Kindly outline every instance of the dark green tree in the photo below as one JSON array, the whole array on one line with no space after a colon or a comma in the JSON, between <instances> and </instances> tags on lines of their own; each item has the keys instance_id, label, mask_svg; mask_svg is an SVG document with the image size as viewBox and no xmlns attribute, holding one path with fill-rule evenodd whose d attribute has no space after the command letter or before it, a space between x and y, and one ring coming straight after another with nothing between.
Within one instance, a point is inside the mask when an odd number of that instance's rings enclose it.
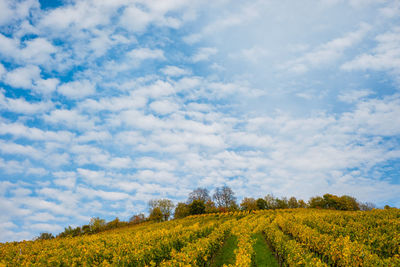
<instances>
[{"instance_id":1,"label":"dark green tree","mask_svg":"<svg viewBox=\"0 0 400 267\"><path fill-rule=\"evenodd\" d=\"M204 214L206 209L204 202L201 200L193 200L191 204L189 204L189 212L191 215L200 214Z\"/></svg>"},{"instance_id":2,"label":"dark green tree","mask_svg":"<svg viewBox=\"0 0 400 267\"><path fill-rule=\"evenodd\" d=\"M256 201L256 206L257 204L258 209L263 210L268 208L267 203L265 200L265 199L262 198L258 198Z\"/></svg>"}]
</instances>

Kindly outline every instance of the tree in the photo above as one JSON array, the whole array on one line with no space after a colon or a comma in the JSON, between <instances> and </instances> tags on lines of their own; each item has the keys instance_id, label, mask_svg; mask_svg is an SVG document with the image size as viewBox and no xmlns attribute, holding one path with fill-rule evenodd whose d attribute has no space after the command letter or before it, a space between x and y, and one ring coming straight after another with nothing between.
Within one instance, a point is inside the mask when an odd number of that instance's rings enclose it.
<instances>
[{"instance_id":1,"label":"tree","mask_svg":"<svg viewBox=\"0 0 400 267\"><path fill-rule=\"evenodd\" d=\"M227 186L223 186L222 188L217 187L215 192L213 195L213 199L214 199L216 203L218 208L231 209L237 209L236 198L234 195L234 193L231 188Z\"/></svg>"},{"instance_id":2,"label":"tree","mask_svg":"<svg viewBox=\"0 0 400 267\"><path fill-rule=\"evenodd\" d=\"M99 217L92 217L89 224L91 232L93 233L101 231L104 227L105 227L106 223L104 219L100 219Z\"/></svg>"},{"instance_id":3,"label":"tree","mask_svg":"<svg viewBox=\"0 0 400 267\"><path fill-rule=\"evenodd\" d=\"M218 211L214 202L211 199L209 200L205 203L205 212L208 213L216 213Z\"/></svg>"},{"instance_id":4,"label":"tree","mask_svg":"<svg viewBox=\"0 0 400 267\"><path fill-rule=\"evenodd\" d=\"M267 194L264 198L266 205L266 209L275 209L277 208L277 204L276 199L278 198L276 198L271 194Z\"/></svg>"},{"instance_id":5,"label":"tree","mask_svg":"<svg viewBox=\"0 0 400 267\"><path fill-rule=\"evenodd\" d=\"M314 196L316 197L311 197L309 201L308 202L308 206L311 208L318 208L322 209L325 208L325 202L323 198L319 196Z\"/></svg>"},{"instance_id":6,"label":"tree","mask_svg":"<svg viewBox=\"0 0 400 267\"><path fill-rule=\"evenodd\" d=\"M293 209L294 208L298 208L299 206L299 204L296 198L295 197L291 197L288 201L288 207Z\"/></svg>"},{"instance_id":7,"label":"tree","mask_svg":"<svg viewBox=\"0 0 400 267\"><path fill-rule=\"evenodd\" d=\"M312 208L332 209L339 210L350 210L354 211L360 209L359 204L354 197L344 195L340 197L330 194L326 194L322 197L318 196L310 198L309 203L309 207Z\"/></svg>"},{"instance_id":8,"label":"tree","mask_svg":"<svg viewBox=\"0 0 400 267\"><path fill-rule=\"evenodd\" d=\"M118 217L115 218L115 219L107 223L106 226L107 229L112 229L120 227L127 224L126 222L120 221Z\"/></svg>"},{"instance_id":9,"label":"tree","mask_svg":"<svg viewBox=\"0 0 400 267\"><path fill-rule=\"evenodd\" d=\"M152 209L149 216L149 220L154 221L158 221L158 222L162 221L164 217L162 212L160 208L158 207L156 207Z\"/></svg>"},{"instance_id":10,"label":"tree","mask_svg":"<svg viewBox=\"0 0 400 267\"><path fill-rule=\"evenodd\" d=\"M202 203L205 203L210 200L211 200L208 189L199 187L199 188L196 189L192 191L189 195L188 200L188 204L192 203L195 200L199 200L204 202Z\"/></svg>"},{"instance_id":11,"label":"tree","mask_svg":"<svg viewBox=\"0 0 400 267\"><path fill-rule=\"evenodd\" d=\"M181 203L178 203L175 209L174 214L174 218L176 219L183 218L189 215L190 215L189 206L185 203L179 202Z\"/></svg>"},{"instance_id":12,"label":"tree","mask_svg":"<svg viewBox=\"0 0 400 267\"><path fill-rule=\"evenodd\" d=\"M154 208L159 208L162 214L163 220L166 221L168 220L171 214L174 207L174 205L172 201L168 199L160 199L156 200L150 200L149 202L150 210L150 214Z\"/></svg>"},{"instance_id":13,"label":"tree","mask_svg":"<svg viewBox=\"0 0 400 267\"><path fill-rule=\"evenodd\" d=\"M330 194L325 194L323 195L324 205L323 203L325 209L346 210L344 209L345 203L345 201L344 200L342 204L340 199L338 196Z\"/></svg>"},{"instance_id":14,"label":"tree","mask_svg":"<svg viewBox=\"0 0 400 267\"><path fill-rule=\"evenodd\" d=\"M62 237L73 236L74 230L75 229L70 226L67 227L66 228L65 226L64 231L57 235L57 237Z\"/></svg>"},{"instance_id":15,"label":"tree","mask_svg":"<svg viewBox=\"0 0 400 267\"><path fill-rule=\"evenodd\" d=\"M268 208L267 203L265 200L266 199L261 198L258 198L256 201L257 208L263 210Z\"/></svg>"},{"instance_id":16,"label":"tree","mask_svg":"<svg viewBox=\"0 0 400 267\"><path fill-rule=\"evenodd\" d=\"M359 203L360 210L363 211L368 211L372 210L376 208L376 205L374 203L368 202L364 202L366 203Z\"/></svg>"},{"instance_id":17,"label":"tree","mask_svg":"<svg viewBox=\"0 0 400 267\"><path fill-rule=\"evenodd\" d=\"M301 208L307 208L307 204L304 200L300 199L299 201L298 199L298 207Z\"/></svg>"},{"instance_id":18,"label":"tree","mask_svg":"<svg viewBox=\"0 0 400 267\"><path fill-rule=\"evenodd\" d=\"M289 207L287 198L285 197L281 198L283 199L276 198L275 200L276 204L276 208L279 209L287 209Z\"/></svg>"},{"instance_id":19,"label":"tree","mask_svg":"<svg viewBox=\"0 0 400 267\"><path fill-rule=\"evenodd\" d=\"M200 214L204 214L205 212L205 205L203 201L199 199L195 199L190 205L189 203L189 211L191 215Z\"/></svg>"},{"instance_id":20,"label":"tree","mask_svg":"<svg viewBox=\"0 0 400 267\"><path fill-rule=\"evenodd\" d=\"M340 197L339 201L340 205L339 205L338 209L342 210L346 210L353 211L360 210L359 204L358 204L357 200L353 197L346 195L344 195Z\"/></svg>"},{"instance_id":21,"label":"tree","mask_svg":"<svg viewBox=\"0 0 400 267\"><path fill-rule=\"evenodd\" d=\"M81 229L83 234L90 234L91 232L90 226L88 225L83 225Z\"/></svg>"},{"instance_id":22,"label":"tree","mask_svg":"<svg viewBox=\"0 0 400 267\"><path fill-rule=\"evenodd\" d=\"M242 210L246 210L250 211L252 210L256 210L258 209L257 202L254 198L249 198L245 197L242 201L240 205L240 206Z\"/></svg>"},{"instance_id":23,"label":"tree","mask_svg":"<svg viewBox=\"0 0 400 267\"><path fill-rule=\"evenodd\" d=\"M143 213L139 213L141 214L134 215L129 219L129 223L136 224L138 224L144 222L146 219Z\"/></svg>"},{"instance_id":24,"label":"tree","mask_svg":"<svg viewBox=\"0 0 400 267\"><path fill-rule=\"evenodd\" d=\"M52 233L43 232L45 233L41 233L37 238L36 236L36 240L49 240L54 238L54 237Z\"/></svg>"}]
</instances>

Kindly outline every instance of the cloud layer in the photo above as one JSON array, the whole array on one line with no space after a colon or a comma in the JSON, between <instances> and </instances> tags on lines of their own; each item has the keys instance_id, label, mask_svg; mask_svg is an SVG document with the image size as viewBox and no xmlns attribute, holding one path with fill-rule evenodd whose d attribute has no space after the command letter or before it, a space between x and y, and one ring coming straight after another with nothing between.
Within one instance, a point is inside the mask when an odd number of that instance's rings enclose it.
<instances>
[{"instance_id":1,"label":"cloud layer","mask_svg":"<svg viewBox=\"0 0 400 267\"><path fill-rule=\"evenodd\" d=\"M211 2L178 0L126 1L70 1L57 7L33 0L0 0L0 220L0 241L30 239L42 232L61 232L66 225L86 224L93 215L112 220L116 216L125 220L135 213L146 211L149 199L164 197L177 201L183 201L189 192L199 186L211 189L224 185L231 186L240 199L245 196L260 197L270 193L280 196L294 196L305 199L322 193L348 194L365 201L399 206L400 135L399 50L400 31L396 24L400 2L367 1L305 1L301 3L216 1Z\"/></svg>"}]
</instances>

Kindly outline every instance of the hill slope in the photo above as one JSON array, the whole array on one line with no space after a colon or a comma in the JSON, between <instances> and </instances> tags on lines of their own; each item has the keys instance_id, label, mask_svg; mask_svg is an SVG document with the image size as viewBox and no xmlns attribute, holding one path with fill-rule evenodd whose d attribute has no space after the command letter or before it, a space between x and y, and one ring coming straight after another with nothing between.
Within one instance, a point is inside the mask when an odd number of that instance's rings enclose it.
<instances>
[{"instance_id":1,"label":"hill slope","mask_svg":"<svg viewBox=\"0 0 400 267\"><path fill-rule=\"evenodd\" d=\"M236 248L234 254L233 266L251 266L256 257L255 253L263 250L255 249L254 234L262 234L266 240L267 248L272 250L280 264L292 266L325 266L329 265L344 266L400 266L399 250L400 240L400 209L376 210L368 212L351 212L305 209L291 210L223 213L192 216L182 219L159 223L149 223L112 230L93 235L47 240L29 241L0 244L0 266L31 265L29 264L52 266L94 265L135 266L207 266L224 243L231 235L235 236Z\"/></svg>"}]
</instances>

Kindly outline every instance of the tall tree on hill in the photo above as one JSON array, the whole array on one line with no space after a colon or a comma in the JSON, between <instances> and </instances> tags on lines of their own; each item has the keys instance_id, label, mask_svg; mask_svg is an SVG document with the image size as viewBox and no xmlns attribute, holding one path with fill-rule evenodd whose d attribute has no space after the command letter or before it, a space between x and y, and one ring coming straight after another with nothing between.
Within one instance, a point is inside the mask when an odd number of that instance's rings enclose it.
<instances>
[{"instance_id":1,"label":"tall tree on hill","mask_svg":"<svg viewBox=\"0 0 400 267\"><path fill-rule=\"evenodd\" d=\"M189 205L185 203L179 202L181 203L178 203L175 209L174 214L174 218L176 219L183 218L189 215L190 215Z\"/></svg>"},{"instance_id":2,"label":"tall tree on hill","mask_svg":"<svg viewBox=\"0 0 400 267\"><path fill-rule=\"evenodd\" d=\"M149 219L150 221L154 221L161 222L164 218L163 214L160 208L159 207L155 207L150 210Z\"/></svg>"},{"instance_id":3,"label":"tall tree on hill","mask_svg":"<svg viewBox=\"0 0 400 267\"><path fill-rule=\"evenodd\" d=\"M255 210L259 209L257 203L257 201L253 198L251 198L245 197L240 204L241 209L243 210L252 211L250 210Z\"/></svg>"},{"instance_id":4,"label":"tall tree on hill","mask_svg":"<svg viewBox=\"0 0 400 267\"><path fill-rule=\"evenodd\" d=\"M168 199L159 199L155 200L151 200L149 201L150 211L150 215L155 209L159 209L160 210L164 221L167 221L169 218L171 214L174 207L174 205L172 201Z\"/></svg>"},{"instance_id":5,"label":"tall tree on hill","mask_svg":"<svg viewBox=\"0 0 400 267\"><path fill-rule=\"evenodd\" d=\"M297 199L294 197L290 197L288 201L288 207L293 209L294 208L298 208L299 206Z\"/></svg>"},{"instance_id":6,"label":"tall tree on hill","mask_svg":"<svg viewBox=\"0 0 400 267\"><path fill-rule=\"evenodd\" d=\"M234 193L231 188L227 186L220 187L222 188L217 187L214 194L213 193L213 198L217 204L218 208L233 209L237 208L236 199L234 195Z\"/></svg>"},{"instance_id":7,"label":"tall tree on hill","mask_svg":"<svg viewBox=\"0 0 400 267\"><path fill-rule=\"evenodd\" d=\"M267 209L276 209L278 204L277 203L276 199L272 194L268 194L264 197L266 208Z\"/></svg>"},{"instance_id":8,"label":"tall tree on hill","mask_svg":"<svg viewBox=\"0 0 400 267\"><path fill-rule=\"evenodd\" d=\"M192 203L195 200L199 200L205 203L210 200L211 200L208 189L199 187L199 188L196 189L192 191L189 195L188 200L188 204Z\"/></svg>"}]
</instances>

